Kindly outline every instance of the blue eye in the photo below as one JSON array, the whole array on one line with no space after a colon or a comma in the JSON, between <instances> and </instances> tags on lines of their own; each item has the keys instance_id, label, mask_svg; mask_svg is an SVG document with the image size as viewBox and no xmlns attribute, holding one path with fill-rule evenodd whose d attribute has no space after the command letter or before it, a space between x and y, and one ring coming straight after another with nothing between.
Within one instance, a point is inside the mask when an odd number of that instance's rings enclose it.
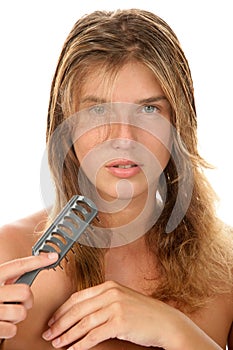
<instances>
[{"instance_id":1,"label":"blue eye","mask_svg":"<svg viewBox=\"0 0 233 350\"><path fill-rule=\"evenodd\" d=\"M158 112L158 110L155 106L151 105L146 105L148 106L144 106L142 109L142 111L148 114L150 114Z\"/></svg>"},{"instance_id":2,"label":"blue eye","mask_svg":"<svg viewBox=\"0 0 233 350\"><path fill-rule=\"evenodd\" d=\"M97 105L92 107L88 110L93 114L100 115L104 115L106 113L106 109L105 106L101 105Z\"/></svg>"}]
</instances>

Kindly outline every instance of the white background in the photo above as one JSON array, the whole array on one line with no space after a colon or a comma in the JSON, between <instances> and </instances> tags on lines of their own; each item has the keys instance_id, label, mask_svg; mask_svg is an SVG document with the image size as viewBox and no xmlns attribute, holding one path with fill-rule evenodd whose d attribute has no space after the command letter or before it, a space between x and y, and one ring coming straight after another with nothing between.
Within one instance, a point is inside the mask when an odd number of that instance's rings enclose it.
<instances>
[{"instance_id":1,"label":"white background","mask_svg":"<svg viewBox=\"0 0 233 350\"><path fill-rule=\"evenodd\" d=\"M41 162L45 147L45 129L50 86L58 57L64 41L73 25L80 16L93 10L137 7L153 11L167 21L177 34L189 61L194 81L199 126L198 130L201 154L211 163L216 166L215 170L208 171L208 176L220 199L219 214L226 222L233 224L232 207L231 203L233 192L232 178L233 174L232 157L233 143L232 139L233 127L232 105L233 101L233 49L233 26L231 1L220 1L154 0L133 1L129 0L105 1L42 0L38 1L24 0L2 0L0 6L0 122L0 225L29 214L44 207L40 190L40 174Z\"/></svg>"}]
</instances>

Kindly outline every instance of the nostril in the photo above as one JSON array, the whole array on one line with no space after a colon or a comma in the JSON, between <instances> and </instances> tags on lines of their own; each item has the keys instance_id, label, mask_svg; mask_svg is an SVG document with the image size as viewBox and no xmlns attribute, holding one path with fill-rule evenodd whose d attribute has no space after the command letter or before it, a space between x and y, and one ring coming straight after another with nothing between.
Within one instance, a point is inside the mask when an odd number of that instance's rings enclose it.
<instances>
[{"instance_id":1,"label":"nostril","mask_svg":"<svg viewBox=\"0 0 233 350\"><path fill-rule=\"evenodd\" d=\"M135 147L135 145L134 140L127 138L115 138L111 140L111 144L114 149L131 149Z\"/></svg>"}]
</instances>

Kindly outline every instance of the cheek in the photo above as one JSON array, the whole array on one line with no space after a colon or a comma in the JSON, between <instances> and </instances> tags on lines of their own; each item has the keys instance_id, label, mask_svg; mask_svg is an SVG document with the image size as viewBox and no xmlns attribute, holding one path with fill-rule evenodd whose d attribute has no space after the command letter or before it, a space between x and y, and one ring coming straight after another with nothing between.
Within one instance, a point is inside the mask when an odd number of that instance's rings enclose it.
<instances>
[{"instance_id":1,"label":"cheek","mask_svg":"<svg viewBox=\"0 0 233 350\"><path fill-rule=\"evenodd\" d=\"M171 155L172 143L173 145L171 133L169 129L168 129L162 133L156 133L156 136L146 132L142 134L140 138L142 143L146 149L148 149L154 156L154 158L160 165L163 170L166 166L170 158Z\"/></svg>"},{"instance_id":2,"label":"cheek","mask_svg":"<svg viewBox=\"0 0 233 350\"><path fill-rule=\"evenodd\" d=\"M100 139L99 134L95 131L90 131L77 138L74 142L74 149L77 157L80 163L81 164L86 155L91 151L100 143Z\"/></svg>"},{"instance_id":3,"label":"cheek","mask_svg":"<svg viewBox=\"0 0 233 350\"><path fill-rule=\"evenodd\" d=\"M153 177L159 177L166 167L169 161L171 155L169 150L162 144L158 140L154 140L156 141L150 143L144 146L151 152L151 163L149 168L149 172L152 174L153 172ZM147 175L150 176L150 174Z\"/></svg>"},{"instance_id":4,"label":"cheek","mask_svg":"<svg viewBox=\"0 0 233 350\"><path fill-rule=\"evenodd\" d=\"M88 142L88 145L87 142L83 142L80 140L79 140L74 143L74 147L75 153L78 159L80 164L81 164L83 159L87 153L88 153L91 148L92 144L91 146Z\"/></svg>"},{"instance_id":5,"label":"cheek","mask_svg":"<svg viewBox=\"0 0 233 350\"><path fill-rule=\"evenodd\" d=\"M156 150L155 154L158 160L161 165L161 168L164 170L170 158L171 154L169 150L163 145L160 142Z\"/></svg>"},{"instance_id":6,"label":"cheek","mask_svg":"<svg viewBox=\"0 0 233 350\"><path fill-rule=\"evenodd\" d=\"M93 132L89 132L84 135L74 142L74 150L80 164L80 167L91 182L94 184L96 183L96 179L101 168L105 162L107 157L106 152L106 147L102 146L103 144L103 140L100 140L99 133Z\"/></svg>"},{"instance_id":7,"label":"cheek","mask_svg":"<svg viewBox=\"0 0 233 350\"><path fill-rule=\"evenodd\" d=\"M87 126L85 123L85 129L83 126L83 128L79 126L75 131L73 135L73 143L75 152L80 164L85 156L91 151L106 140L108 138L109 134L109 127L105 126L97 127L93 127L93 125L91 125Z\"/></svg>"}]
</instances>

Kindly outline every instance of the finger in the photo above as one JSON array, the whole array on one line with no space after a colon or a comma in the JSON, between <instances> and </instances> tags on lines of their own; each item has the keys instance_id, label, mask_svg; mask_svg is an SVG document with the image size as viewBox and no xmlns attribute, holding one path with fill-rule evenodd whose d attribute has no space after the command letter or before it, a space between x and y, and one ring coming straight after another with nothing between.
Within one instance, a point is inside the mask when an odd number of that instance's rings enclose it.
<instances>
[{"instance_id":1,"label":"finger","mask_svg":"<svg viewBox=\"0 0 233 350\"><path fill-rule=\"evenodd\" d=\"M37 256L33 256L14 260L5 263L0 266L0 284L2 284L7 280L11 279L16 278L27 272L34 270L38 268L48 266L54 263L58 258L58 254L56 253L50 253L46 254L41 254Z\"/></svg>"},{"instance_id":2,"label":"finger","mask_svg":"<svg viewBox=\"0 0 233 350\"><path fill-rule=\"evenodd\" d=\"M5 285L0 287L0 303L12 303L18 301L16 302L22 303L22 304L26 309L30 309L32 307L33 303L33 295L29 286L25 284L17 284L13 285Z\"/></svg>"},{"instance_id":3,"label":"finger","mask_svg":"<svg viewBox=\"0 0 233 350\"><path fill-rule=\"evenodd\" d=\"M107 306L107 301L104 295L100 295L92 298L78 303L74 305L65 313L53 323L50 327L48 331L43 334L43 338L47 340L51 340L65 332L79 322L87 316L93 314L97 311Z\"/></svg>"},{"instance_id":4,"label":"finger","mask_svg":"<svg viewBox=\"0 0 233 350\"><path fill-rule=\"evenodd\" d=\"M107 324L109 323L104 323L104 324L96 328L95 328L79 341L67 349L70 350L88 350L99 344L104 341L109 339L116 338L114 329Z\"/></svg>"},{"instance_id":5,"label":"finger","mask_svg":"<svg viewBox=\"0 0 233 350\"><path fill-rule=\"evenodd\" d=\"M3 339L7 339L11 338L15 336L17 331L17 326L13 324L8 322L4 322L0 321L0 338Z\"/></svg>"},{"instance_id":6,"label":"finger","mask_svg":"<svg viewBox=\"0 0 233 350\"><path fill-rule=\"evenodd\" d=\"M100 284L100 285L92 287L85 289L73 294L72 295L54 314L53 317L49 320L48 325L50 326L56 321L69 311L72 308L77 304L81 303L81 302L92 298L99 295L105 290L104 285L105 284Z\"/></svg>"},{"instance_id":7,"label":"finger","mask_svg":"<svg viewBox=\"0 0 233 350\"><path fill-rule=\"evenodd\" d=\"M55 339L52 341L52 345L56 348L64 347L77 341L85 336L94 329L104 324L108 321L109 314L108 310L104 309L102 309L84 318L77 324L59 337Z\"/></svg>"},{"instance_id":8,"label":"finger","mask_svg":"<svg viewBox=\"0 0 233 350\"><path fill-rule=\"evenodd\" d=\"M93 287L88 288L73 294L53 315L53 317L49 320L48 324L50 327L54 323L76 305L84 301L98 296L109 290L118 288L122 287L118 284L112 281L108 281Z\"/></svg>"},{"instance_id":9,"label":"finger","mask_svg":"<svg viewBox=\"0 0 233 350\"><path fill-rule=\"evenodd\" d=\"M16 324L26 319L27 313L26 309L23 305L19 304L6 304L8 305L1 304L0 307L1 322L4 321Z\"/></svg>"}]
</instances>

